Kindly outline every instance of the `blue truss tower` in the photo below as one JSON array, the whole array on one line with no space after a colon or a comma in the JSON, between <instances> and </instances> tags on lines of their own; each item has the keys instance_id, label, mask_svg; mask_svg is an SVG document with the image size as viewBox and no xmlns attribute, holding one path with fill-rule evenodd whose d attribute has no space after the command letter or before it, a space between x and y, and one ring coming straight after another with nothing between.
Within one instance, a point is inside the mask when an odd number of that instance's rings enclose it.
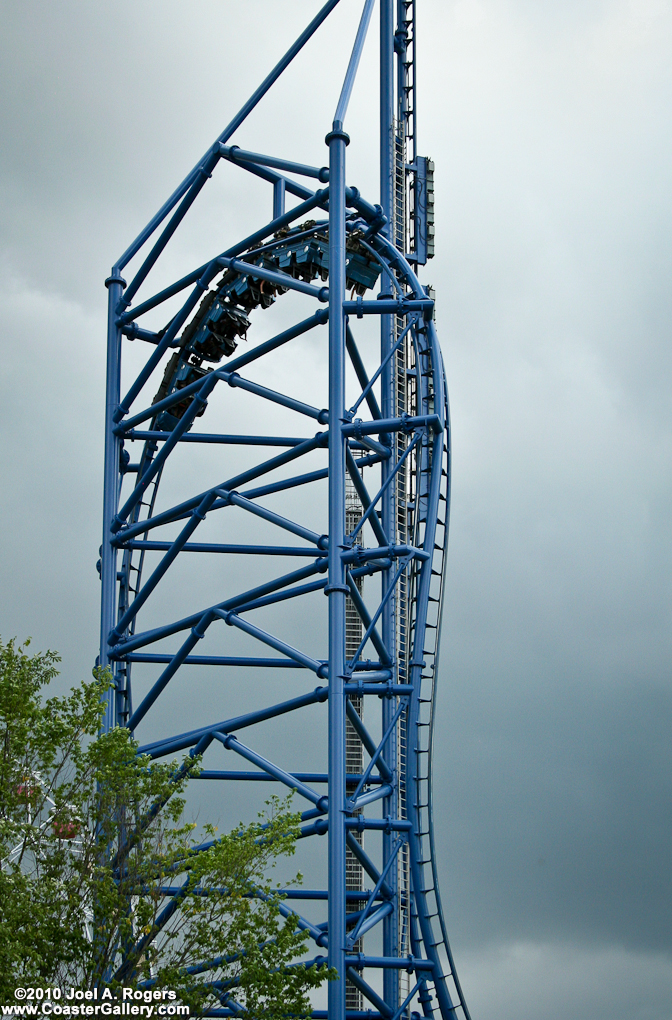
<instances>
[{"instance_id":1,"label":"blue truss tower","mask_svg":"<svg viewBox=\"0 0 672 1020\"><path fill-rule=\"evenodd\" d=\"M315 1010L315 1018L469 1017L446 936L434 861L431 769L434 708L450 485L449 419L443 362L433 320L434 298L417 274L433 253L433 163L417 153L415 0L379 0L380 60L380 194L366 198L346 181L347 111L375 2L364 2L343 87L326 138L328 166L317 167L243 149L231 143L246 118L339 3L329 0L112 269L106 284L109 296L100 662L115 673L105 726L127 725L154 760L188 749L204 756L200 779L213 780L221 804L242 788L250 799L273 783L293 789L305 808L301 835L324 866L321 887L294 891L295 913L341 979L329 983L328 1012ZM255 228L242 240L231 236L230 220L220 224L224 249L168 285L162 276L173 236L212 175L244 171L270 185L268 207L248 209ZM221 1016L236 1013L223 998Z\"/></svg>"}]
</instances>

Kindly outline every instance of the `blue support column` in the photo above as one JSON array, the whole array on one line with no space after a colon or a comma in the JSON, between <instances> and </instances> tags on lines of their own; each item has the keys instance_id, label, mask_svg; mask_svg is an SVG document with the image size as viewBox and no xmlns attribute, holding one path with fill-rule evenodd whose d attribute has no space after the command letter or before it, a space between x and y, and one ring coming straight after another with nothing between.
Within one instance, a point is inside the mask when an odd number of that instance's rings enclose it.
<instances>
[{"instance_id":1,"label":"blue support column","mask_svg":"<svg viewBox=\"0 0 672 1020\"><path fill-rule=\"evenodd\" d=\"M391 223L393 204L393 134L394 112L394 0L380 0L380 115L379 119L380 141L380 204L388 222L388 230Z\"/></svg>"},{"instance_id":2,"label":"blue support column","mask_svg":"<svg viewBox=\"0 0 672 1020\"><path fill-rule=\"evenodd\" d=\"M285 211L285 182L284 178L278 178L273 185L273 219L276 219L284 215Z\"/></svg>"},{"instance_id":3,"label":"blue support column","mask_svg":"<svg viewBox=\"0 0 672 1020\"><path fill-rule=\"evenodd\" d=\"M117 549L112 543L111 523L116 514L118 503L121 442L114 432L114 415L120 400L121 346L122 334L116 320L125 282L115 267L106 282L108 297L107 366L105 413L103 519L103 528L101 552L101 580L102 584L101 601L100 667L108 666L108 638L115 625L116 615ZM110 690L103 726L106 732L116 724L115 711L115 692Z\"/></svg>"},{"instance_id":4,"label":"blue support column","mask_svg":"<svg viewBox=\"0 0 672 1020\"><path fill-rule=\"evenodd\" d=\"M394 125L394 0L381 0L380 9L380 204L387 219L389 236L393 240ZM383 418L392 418L396 414L394 395L394 359L389 356L395 341L394 332L394 316L384 313L381 317L381 413ZM396 541L396 503L394 485L388 485L381 500L382 527L391 542ZM383 610L381 625L382 639L386 647L396 648L396 600L394 594ZM395 911L383 920L383 956L390 957L396 954L397 948L398 914L395 903ZM398 973L387 968L383 973L383 990L385 1000L395 1012L398 1004ZM387 730L395 711L395 699L385 699L382 709L382 727ZM387 863L393 850L394 837L392 833L383 833L382 840L383 868ZM396 790L383 803L383 814L397 816ZM396 774L397 745L395 732L391 737L387 753L390 763ZM381 464L382 481L384 485L394 468L394 455ZM382 592L388 588L394 573L392 567L381 573ZM395 893L397 889L397 870L392 867L387 882ZM381 294L390 290L390 282L382 277ZM395 658L393 676L396 681L397 662ZM387 440L395 450L394 439L388 436Z\"/></svg>"},{"instance_id":5,"label":"blue support column","mask_svg":"<svg viewBox=\"0 0 672 1020\"><path fill-rule=\"evenodd\" d=\"M345 942L346 938L345 835L345 698L344 689L345 657L345 608L348 591L343 560L345 529L345 438L341 430L345 420L345 321L343 307L345 288L345 153L349 139L340 122L335 120L333 129L326 139L329 149L330 184L329 237L329 558L327 595L329 599L329 739L328 758L329 780L329 908L328 912L329 966L337 969L338 979L329 983L329 1018L345 1020Z\"/></svg>"}]
</instances>

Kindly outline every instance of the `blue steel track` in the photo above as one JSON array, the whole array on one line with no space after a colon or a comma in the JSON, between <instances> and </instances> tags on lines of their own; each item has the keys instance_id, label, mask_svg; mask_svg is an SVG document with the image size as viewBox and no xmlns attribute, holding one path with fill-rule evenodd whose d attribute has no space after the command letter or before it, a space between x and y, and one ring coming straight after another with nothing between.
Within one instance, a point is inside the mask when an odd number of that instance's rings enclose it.
<instances>
[{"instance_id":1,"label":"blue steel track","mask_svg":"<svg viewBox=\"0 0 672 1020\"><path fill-rule=\"evenodd\" d=\"M328 984L328 1011L314 1010L314 1018L469 1017L447 939L437 881L434 852L431 767L435 693L450 490L449 417L444 369L433 317L434 298L417 274L433 253L433 164L417 154L415 2L380 0L380 196L374 204L346 183L346 116L375 2L366 0L331 128L326 136L328 166L314 167L230 145L231 137L339 2L329 0L189 174L113 267L106 284L109 299L100 661L115 673L104 725L130 727L153 760L187 750L205 756L201 777L258 791L260 780L282 784L307 803L301 837L328 849L323 888L294 890L291 908L316 945L314 960L328 959L341 978ZM172 284L136 301L173 235L215 170L237 174L243 169L270 184L271 219L258 215L258 228ZM183 731L160 705L192 667L205 667L255 687L255 704L263 697L264 675L316 676L318 684L288 699ZM293 350L328 347L328 403L322 408L307 402L312 392L292 393L257 382L254 371L283 362L291 371ZM163 623L179 567L205 558L218 564L235 560L239 568L222 574L220 598ZM283 740L297 739L288 720L310 705L322 712L328 747L321 767L306 753L305 771L289 770L273 759ZM159 483L175 462L178 480L185 450L216 449L223 481L194 490L190 471L180 500L160 508ZM254 338L255 326L284 293L300 294L309 314L265 341ZM232 515L246 516L245 543L196 540L207 523ZM294 435L235 432L237 422L273 422L272 408L294 422ZM318 619L325 623L301 648L300 619ZM224 995L213 1015L236 1016L236 1002ZM155 318L169 302L162 329L149 329L138 320ZM207 430L214 408L233 431ZM246 563L254 564L257 583L240 588ZM137 267L129 284L121 275L131 262ZM379 346L366 345L377 320ZM291 609L267 622L270 608ZM121 364L132 341L131 367ZM218 652L199 655L199 643Z\"/></svg>"}]
</instances>

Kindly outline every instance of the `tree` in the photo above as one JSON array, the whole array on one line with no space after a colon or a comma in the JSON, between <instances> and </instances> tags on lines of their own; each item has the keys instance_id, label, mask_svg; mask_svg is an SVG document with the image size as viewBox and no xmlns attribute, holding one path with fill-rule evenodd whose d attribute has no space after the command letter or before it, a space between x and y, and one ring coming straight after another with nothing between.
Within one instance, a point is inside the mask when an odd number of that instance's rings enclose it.
<instances>
[{"instance_id":1,"label":"tree","mask_svg":"<svg viewBox=\"0 0 672 1020\"><path fill-rule=\"evenodd\" d=\"M58 655L50 652L29 656L24 647L0 643L0 1001L10 1002L15 985L171 989L196 1013L223 1005L254 1018L308 1014L308 991L329 977L327 970L291 962L305 951L307 937L268 878L268 869L294 852L299 816L290 812L289 803L272 798L259 822L224 835L207 826L201 843L195 843L194 825L182 822L185 787L199 769L199 759L188 756L180 763L158 764L137 753L137 745L123 727L100 735L102 700L110 685L109 674L100 671L65 697L42 698L43 689L57 674Z\"/></svg>"}]
</instances>

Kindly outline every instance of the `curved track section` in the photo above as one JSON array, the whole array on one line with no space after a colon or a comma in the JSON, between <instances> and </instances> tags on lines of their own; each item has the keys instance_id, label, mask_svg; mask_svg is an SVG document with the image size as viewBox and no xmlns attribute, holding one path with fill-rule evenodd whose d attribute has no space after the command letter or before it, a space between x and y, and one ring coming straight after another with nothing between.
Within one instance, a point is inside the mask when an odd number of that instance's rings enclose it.
<instances>
[{"instance_id":1,"label":"curved track section","mask_svg":"<svg viewBox=\"0 0 672 1020\"><path fill-rule=\"evenodd\" d=\"M233 132L337 4L330 0L242 110L115 266L108 281L109 305L104 534L101 559L102 591L101 662L112 666L116 682L105 725L127 725L154 760L186 751L202 755L207 805L233 825L240 804L261 806L270 789L291 788L304 809L302 834L312 887L291 892L292 910L315 944L312 961L327 958L341 979L330 983L328 1011L315 1009L315 1018L469 1017L447 940L437 883L433 841L431 751L449 500L450 443L445 374L433 320L433 299L417 277L431 250L430 162L417 156L414 126L414 3L381 1L381 203L373 205L345 182L347 136L342 128L374 3L366 1L328 143L329 167L317 168L227 145ZM150 297L136 298L174 232L218 164L232 172L249 171L272 185L272 215L248 236ZM220 1015L236 1015L236 1003L223 996ZM120 273L137 257L135 276L128 285Z\"/></svg>"}]
</instances>

